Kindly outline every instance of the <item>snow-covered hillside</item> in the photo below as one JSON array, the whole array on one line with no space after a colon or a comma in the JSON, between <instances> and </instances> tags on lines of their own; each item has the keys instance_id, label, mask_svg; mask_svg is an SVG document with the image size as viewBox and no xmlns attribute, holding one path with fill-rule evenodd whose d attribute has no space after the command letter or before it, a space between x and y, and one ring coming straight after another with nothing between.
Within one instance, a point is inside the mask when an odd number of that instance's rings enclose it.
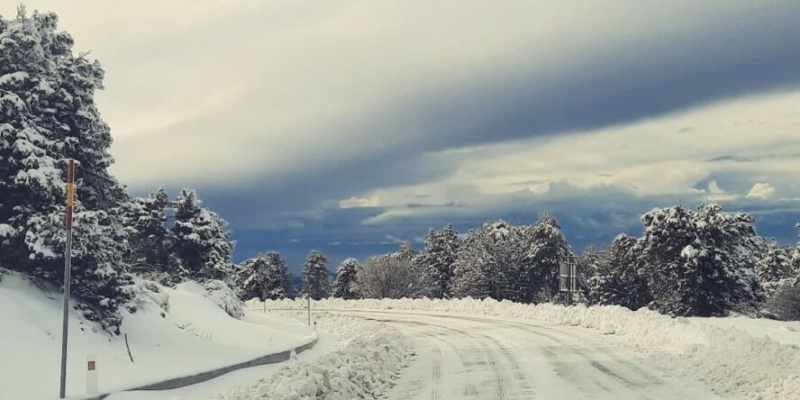
<instances>
[{"instance_id":1,"label":"snow-covered hillside","mask_svg":"<svg viewBox=\"0 0 800 400\"><path fill-rule=\"evenodd\" d=\"M68 396L84 395L86 353L96 354L101 392L114 391L191 374L250 360L263 355L286 350L311 342L317 334L299 321L254 313L244 315L241 320L234 319L223 310L224 302L207 294L198 284L186 283L172 289L159 287L160 293L150 293L149 299L139 303L140 310L132 314L125 312L121 336L113 336L100 329L98 325L84 319L79 312L71 311L67 392ZM18 274L10 273L3 276L0 282L0 356L0 385L2 398L31 400L57 398L58 390L61 337L61 293L53 292L48 295ZM134 362L130 362L123 334L127 334Z\"/></svg>"}]
</instances>

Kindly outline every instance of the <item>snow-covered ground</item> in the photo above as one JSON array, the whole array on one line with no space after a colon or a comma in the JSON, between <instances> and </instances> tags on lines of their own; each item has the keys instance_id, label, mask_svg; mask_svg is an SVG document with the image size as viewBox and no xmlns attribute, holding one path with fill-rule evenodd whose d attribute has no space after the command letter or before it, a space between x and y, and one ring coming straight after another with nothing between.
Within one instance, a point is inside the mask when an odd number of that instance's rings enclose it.
<instances>
[{"instance_id":1,"label":"snow-covered ground","mask_svg":"<svg viewBox=\"0 0 800 400\"><path fill-rule=\"evenodd\" d=\"M475 316L493 316L494 325L512 327L521 322L535 321L534 329L555 330L555 338L567 343L566 347L584 346L580 362L607 371L623 386L620 392L610 391L611 396L645 394L647 398L693 398L689 395L676 397L674 381L681 382L688 388L698 385L708 391L696 398L711 398L716 395L728 398L745 397L756 399L800 399L800 349L796 346L753 335L739 329L731 329L714 326L716 322L704 323L683 318L670 318L648 310L631 311L620 307L565 307L551 304L531 305L466 299L445 301L431 300L371 300L357 301L325 300L314 303L313 308L319 311L353 314L377 309L392 318L384 318L388 324L421 323L427 318L440 318L427 324L451 328L459 321L446 319L457 317L469 322ZM540 347L539 352L526 356L530 359L562 345L534 339L544 332L529 332L527 345L523 339L506 345L510 352L531 350L527 346ZM296 309L305 307L304 302L278 301L266 305L273 309ZM615 356L605 361L592 353L600 354L607 347L628 352L623 356ZM473 335L487 329L487 324L459 329ZM497 347L479 338L473 340L472 348ZM649 388L660 382L666 382L663 396ZM579 362L574 359L556 357L551 364ZM476 362L486 363L490 361L462 359L465 369ZM624 382L633 382L640 387L641 392L632 391ZM405 314L411 314L410 321L396 321ZM597 387L611 387L598 377ZM577 378L575 374L563 373L564 377ZM564 386L579 385L566 381ZM580 340L569 343L577 335ZM568 355L566 350L560 354Z\"/></svg>"},{"instance_id":2,"label":"snow-covered ground","mask_svg":"<svg viewBox=\"0 0 800 400\"><path fill-rule=\"evenodd\" d=\"M228 313L236 314L235 306L228 305L218 296L221 292L209 294L199 285L189 283L173 289L160 288L160 293L150 293L151 300L141 302L139 312L125 315L121 331L127 336L134 362L130 361L123 336L112 336L74 311L70 311L70 330L67 393L70 398L84 396L86 353L96 354L99 374L99 388L101 392L111 392L213 369L250 360L264 355L287 350L313 341L317 336L313 330L296 320L256 313L245 313L241 320L232 318L220 306L228 306ZM17 274L10 273L3 276L0 284L0 399L57 399L60 365L61 331L61 293L52 292L47 295Z\"/></svg>"},{"instance_id":3,"label":"snow-covered ground","mask_svg":"<svg viewBox=\"0 0 800 400\"><path fill-rule=\"evenodd\" d=\"M736 329L744 331L754 337L768 337L772 340L783 344L794 345L800 347L800 321L778 321L766 319L757 319L740 316L739 317L717 318L689 318L692 324L705 324L727 329Z\"/></svg>"},{"instance_id":4,"label":"snow-covered ground","mask_svg":"<svg viewBox=\"0 0 800 400\"><path fill-rule=\"evenodd\" d=\"M408 342L399 331L384 324L353 317L324 314L314 316L314 322L320 334L319 343L312 349L287 362L242 370L193 386L167 391L125 392L112 395L106 400L235 400L342 399L367 399L387 393L399 377L400 372L413 358ZM307 314L290 312L281 314L304 321ZM261 307L249 310L254 314L263 313Z\"/></svg>"}]
</instances>

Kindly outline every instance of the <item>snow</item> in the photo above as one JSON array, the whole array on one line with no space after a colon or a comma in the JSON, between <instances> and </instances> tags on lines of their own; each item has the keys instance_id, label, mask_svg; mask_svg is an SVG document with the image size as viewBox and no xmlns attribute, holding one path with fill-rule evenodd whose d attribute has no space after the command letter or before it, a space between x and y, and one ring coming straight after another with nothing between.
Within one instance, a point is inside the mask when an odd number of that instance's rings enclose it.
<instances>
[{"instance_id":1,"label":"snow","mask_svg":"<svg viewBox=\"0 0 800 400\"><path fill-rule=\"evenodd\" d=\"M778 343L800 347L800 321L778 321L766 319L757 319L740 316L735 317L719 318L689 318L692 324L701 324L713 326L725 329L735 329L743 331L754 337L766 338L767 337Z\"/></svg>"},{"instance_id":2,"label":"snow","mask_svg":"<svg viewBox=\"0 0 800 400\"><path fill-rule=\"evenodd\" d=\"M131 363L126 350L124 336L113 336L101 330L97 324L87 321L75 310L70 310L70 331L67 392L69 397L84 395L84 371L85 354L90 353L99 356L97 361L101 392L115 391L205 371L250 360L260 356L290 349L313 341L318 334L298 321L279 317L246 313L241 320L232 318L211 300L193 290L167 289L152 283L147 284L159 294L145 289L141 283L135 289L151 293L137 303L138 311L132 314L125 312L121 332L127 336L135 363ZM57 397L61 340L61 296L56 290L46 294L18 274L8 272L0 282L0 355L0 385L3 399L52 399Z\"/></svg>"},{"instance_id":3,"label":"snow","mask_svg":"<svg viewBox=\"0 0 800 400\"><path fill-rule=\"evenodd\" d=\"M7 224L0 224L0 238L3 238L12 237L16 234L16 230L11 226Z\"/></svg>"},{"instance_id":4,"label":"snow","mask_svg":"<svg viewBox=\"0 0 800 400\"><path fill-rule=\"evenodd\" d=\"M282 400L316 399L341 400L377 398L385 394L392 386L402 368L408 365L411 349L399 331L384 324L379 324L369 329L361 329L343 349L324 356L313 362L290 363L268 379L263 379L257 384L247 388L238 388L217 396L216 400L252 400L259 399ZM348 321L349 326L364 326L352 321Z\"/></svg>"},{"instance_id":5,"label":"snow","mask_svg":"<svg viewBox=\"0 0 800 400\"><path fill-rule=\"evenodd\" d=\"M201 284L194 281L190 281L179 284L176 288L177 290L195 293L207 298L233 318L240 319L244 317L244 311L242 310L241 303L235 293L225 284L221 281L217 280L210 280Z\"/></svg>"},{"instance_id":6,"label":"snow","mask_svg":"<svg viewBox=\"0 0 800 400\"><path fill-rule=\"evenodd\" d=\"M333 314L319 314L314 316L314 327L321 332L319 341L316 346L283 363L250 368L234 372L200 384L173 390L124 392L111 395L107 400L195 400L204 399L245 400L266 398L271 399L301 399L300 393L326 391L326 399L348 399L363 398L353 394L358 393L370 398L386 391L398 379L399 370L409 363L411 350L407 339L400 332L381 323ZM305 322L307 317L305 312L282 313ZM266 315L260 307L248 313L248 317L260 317Z\"/></svg>"},{"instance_id":7,"label":"snow","mask_svg":"<svg viewBox=\"0 0 800 400\"><path fill-rule=\"evenodd\" d=\"M419 299L346 301L335 299L314 302L313 309L320 310L361 309L368 310L414 310L438 313L497 316L506 319L536 320L556 325L575 326L591 329L610 336L608 340L637 352L643 361L672 374L702 381L721 394L735 394L763 400L800 398L800 348L787 342L778 342L767 337L755 336L743 330L716 326L720 322L697 323L697 319L673 318L645 309L634 311L614 306L584 307L567 307L551 304L529 305L491 300L439 300ZM268 302L267 308L303 308L305 303L285 300ZM252 302L249 306L258 307L260 303Z\"/></svg>"},{"instance_id":8,"label":"snow","mask_svg":"<svg viewBox=\"0 0 800 400\"><path fill-rule=\"evenodd\" d=\"M4 86L11 83L12 84L19 82L23 82L29 78L29 73L22 71L10 73L0 76L0 86Z\"/></svg>"}]
</instances>

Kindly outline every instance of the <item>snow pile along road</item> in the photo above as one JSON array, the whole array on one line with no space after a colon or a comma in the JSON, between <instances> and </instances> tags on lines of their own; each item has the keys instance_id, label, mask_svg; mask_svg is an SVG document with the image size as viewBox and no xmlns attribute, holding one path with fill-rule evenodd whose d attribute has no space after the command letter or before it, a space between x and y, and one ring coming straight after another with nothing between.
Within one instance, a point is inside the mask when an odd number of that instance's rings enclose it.
<instances>
[{"instance_id":1,"label":"snow pile along road","mask_svg":"<svg viewBox=\"0 0 800 400\"><path fill-rule=\"evenodd\" d=\"M467 314L542 321L558 325L577 326L597 330L602 334L618 336L625 339L615 342L635 349L648 361L673 375L686 376L702 381L722 394L743 394L754 399L800 399L800 347L775 342L768 337L755 337L742 330L732 328L726 329L706 324L691 323L689 319L668 317L647 309L632 311L618 306L572 307L550 304L528 305L487 299L433 300L428 299L374 300L347 301L338 299L330 299L314 302L313 308L317 310L357 309L372 310L405 310ZM299 308L306 307L304 302L285 300L268 302L267 307L274 309Z\"/></svg>"},{"instance_id":2,"label":"snow pile along road","mask_svg":"<svg viewBox=\"0 0 800 400\"><path fill-rule=\"evenodd\" d=\"M304 362L291 363L269 378L261 381L252 387L236 389L216 397L217 400L252 400L256 399L287 400L313 399L344 400L377 398L386 392L399 377L401 369L407 366L412 354L411 348L399 331L384 324L371 323L367 324L353 319L345 318L334 318L338 321L328 321L324 326L339 324L340 334L342 327L361 326L358 332L350 328L352 340L342 349L324 356L312 363Z\"/></svg>"}]
</instances>

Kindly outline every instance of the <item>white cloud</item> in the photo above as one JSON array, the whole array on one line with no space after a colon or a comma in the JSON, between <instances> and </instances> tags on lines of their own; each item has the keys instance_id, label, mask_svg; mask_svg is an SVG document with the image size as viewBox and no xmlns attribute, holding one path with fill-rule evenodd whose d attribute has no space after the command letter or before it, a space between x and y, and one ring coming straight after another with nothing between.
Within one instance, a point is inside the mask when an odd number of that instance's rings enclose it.
<instances>
[{"instance_id":1,"label":"white cloud","mask_svg":"<svg viewBox=\"0 0 800 400\"><path fill-rule=\"evenodd\" d=\"M749 192L746 197L749 198L753 198L765 200L771 198L775 191L775 188L768 183L757 182L752 188Z\"/></svg>"},{"instance_id":2,"label":"white cloud","mask_svg":"<svg viewBox=\"0 0 800 400\"><path fill-rule=\"evenodd\" d=\"M369 197L365 198L352 197L338 202L339 208L347 209L348 208L354 208L375 207L380 206L380 195L374 194Z\"/></svg>"},{"instance_id":3,"label":"white cloud","mask_svg":"<svg viewBox=\"0 0 800 400\"><path fill-rule=\"evenodd\" d=\"M718 203L736 200L739 196L738 195L729 193L722 189L716 181L711 181L708 186L708 194L707 199L712 202L718 202Z\"/></svg>"}]
</instances>

